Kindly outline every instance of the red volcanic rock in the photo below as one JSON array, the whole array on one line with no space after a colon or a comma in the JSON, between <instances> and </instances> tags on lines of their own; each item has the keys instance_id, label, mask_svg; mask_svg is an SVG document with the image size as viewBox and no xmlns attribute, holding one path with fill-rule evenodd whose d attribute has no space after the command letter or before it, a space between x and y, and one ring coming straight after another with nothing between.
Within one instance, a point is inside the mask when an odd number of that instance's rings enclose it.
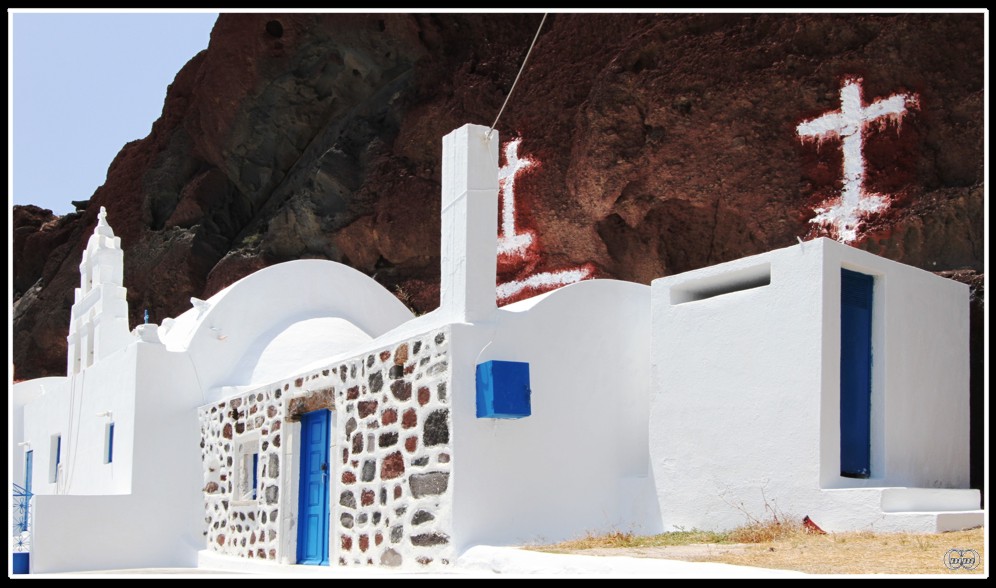
<instances>
[{"instance_id":1,"label":"red volcanic rock","mask_svg":"<svg viewBox=\"0 0 996 588\"><path fill-rule=\"evenodd\" d=\"M861 77L865 103L899 93L917 94L919 104L896 123L870 127L865 138L866 189L891 197L891 207L868 220L855 246L933 271L983 269L983 14L553 14L548 19L497 129L504 143L519 138L518 156L535 162L515 179L516 226L534 236L530 248L499 263L499 283L525 279L538 273L583 268L587 275L642 281L784 246L817 234L812 210L841 189L840 141L800 142L797 124L840 108L840 86L845 76ZM541 16L537 14L222 14L207 46L177 74L149 136L124 146L84 211L57 218L36 207L14 207L14 359L17 379L65 373L65 339L81 253L102 205L125 250L125 281L133 326L148 308L155 323L188 309L190 296L204 298L260 268L290 259L321 258L346 263L370 275L416 311L427 312L438 304L440 151L442 135L466 123L491 124L509 91ZM506 302L534 294L538 289L522 288Z\"/></svg>"}]
</instances>

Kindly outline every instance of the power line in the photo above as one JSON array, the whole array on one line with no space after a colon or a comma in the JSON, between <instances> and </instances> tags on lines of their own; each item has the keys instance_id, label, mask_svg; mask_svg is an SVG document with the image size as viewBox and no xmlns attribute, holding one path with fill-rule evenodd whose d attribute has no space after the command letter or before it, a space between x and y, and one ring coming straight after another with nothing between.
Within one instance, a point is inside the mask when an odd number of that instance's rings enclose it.
<instances>
[{"instance_id":1,"label":"power line","mask_svg":"<svg viewBox=\"0 0 996 588\"><path fill-rule=\"evenodd\" d=\"M516 85L520 78L538 37L544 23L547 17L548 13L544 13L543 17L539 25L518 73L508 94L494 122L488 132L487 137L489 139L514 90Z\"/></svg>"}]
</instances>

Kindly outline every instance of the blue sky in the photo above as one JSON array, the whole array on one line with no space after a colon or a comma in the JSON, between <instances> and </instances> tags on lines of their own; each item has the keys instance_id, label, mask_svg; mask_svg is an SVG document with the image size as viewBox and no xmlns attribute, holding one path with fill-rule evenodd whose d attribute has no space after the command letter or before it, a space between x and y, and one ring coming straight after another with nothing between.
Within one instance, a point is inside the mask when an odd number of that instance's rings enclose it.
<instances>
[{"instance_id":1,"label":"blue sky","mask_svg":"<svg viewBox=\"0 0 996 588\"><path fill-rule=\"evenodd\" d=\"M8 12L9 52L9 143L8 204L35 204L61 215L75 210L70 201L87 199L105 182L108 166L126 142L146 137L162 110L166 89L182 66L199 51L206 48L217 13L44 13Z\"/></svg>"}]
</instances>

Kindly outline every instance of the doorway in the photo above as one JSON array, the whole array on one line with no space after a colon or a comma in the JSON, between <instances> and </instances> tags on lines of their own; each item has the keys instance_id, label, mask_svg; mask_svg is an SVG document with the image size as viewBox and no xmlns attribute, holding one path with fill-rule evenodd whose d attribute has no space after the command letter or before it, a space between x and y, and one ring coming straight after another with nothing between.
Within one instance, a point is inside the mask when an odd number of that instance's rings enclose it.
<instances>
[{"instance_id":1,"label":"doorway","mask_svg":"<svg viewBox=\"0 0 996 588\"><path fill-rule=\"evenodd\" d=\"M301 452L298 517L297 560L299 564L314 565L329 565L330 480L329 439L331 419L331 411L322 409L304 414L301 419Z\"/></svg>"}]
</instances>

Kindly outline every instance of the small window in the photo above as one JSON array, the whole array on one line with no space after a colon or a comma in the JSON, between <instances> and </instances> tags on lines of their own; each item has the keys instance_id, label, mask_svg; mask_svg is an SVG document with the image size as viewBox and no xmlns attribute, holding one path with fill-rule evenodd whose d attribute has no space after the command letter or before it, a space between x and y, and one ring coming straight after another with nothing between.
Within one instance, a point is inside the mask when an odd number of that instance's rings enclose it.
<instances>
[{"instance_id":1,"label":"small window","mask_svg":"<svg viewBox=\"0 0 996 588\"><path fill-rule=\"evenodd\" d=\"M109 464L113 462L114 435L115 429L115 423L111 422L105 425L104 463Z\"/></svg>"},{"instance_id":2,"label":"small window","mask_svg":"<svg viewBox=\"0 0 996 588\"><path fill-rule=\"evenodd\" d=\"M26 493L30 494L32 487L33 461L33 450L29 450L25 452L24 488Z\"/></svg>"},{"instance_id":3,"label":"small window","mask_svg":"<svg viewBox=\"0 0 996 588\"><path fill-rule=\"evenodd\" d=\"M237 458L234 478L236 493L235 500L248 501L256 500L258 496L259 478L259 438L251 438L237 443Z\"/></svg>"},{"instance_id":4,"label":"small window","mask_svg":"<svg viewBox=\"0 0 996 588\"><path fill-rule=\"evenodd\" d=\"M768 286L771 282L771 272L770 263L764 263L754 266L730 271L685 282L671 289L670 294L670 304L675 305L699 301L734 293Z\"/></svg>"},{"instance_id":5,"label":"small window","mask_svg":"<svg viewBox=\"0 0 996 588\"><path fill-rule=\"evenodd\" d=\"M51 447L49 475L49 481L55 484L58 480L59 469L61 464L61 435L53 435L51 439Z\"/></svg>"}]
</instances>

